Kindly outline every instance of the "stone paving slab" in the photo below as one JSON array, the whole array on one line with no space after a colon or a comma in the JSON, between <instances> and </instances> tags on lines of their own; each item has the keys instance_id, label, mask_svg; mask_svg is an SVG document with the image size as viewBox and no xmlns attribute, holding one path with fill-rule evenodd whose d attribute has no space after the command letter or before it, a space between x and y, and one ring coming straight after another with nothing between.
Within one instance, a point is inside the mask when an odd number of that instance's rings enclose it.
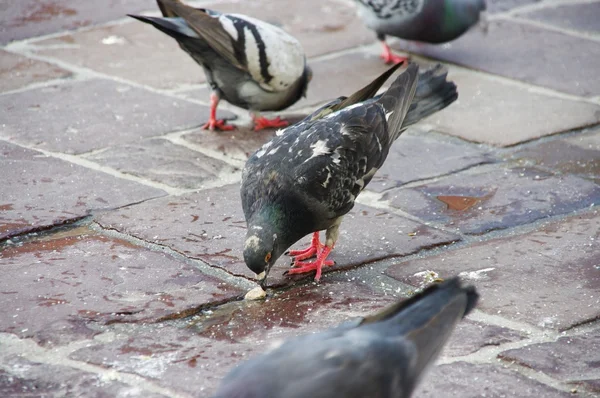
<instances>
[{"instance_id":1,"label":"stone paving slab","mask_svg":"<svg viewBox=\"0 0 600 398\"><path fill-rule=\"evenodd\" d=\"M144 240L168 246L190 257L200 259L234 274L254 278L254 274L245 265L242 255L243 242L246 234L246 225L242 211L238 183L224 187L180 196L150 201L109 213L99 214L95 218L100 225L132 235ZM336 267L328 268L323 272L344 269L384 258L409 254L425 248L453 242L460 239L457 235L446 233L389 213L357 204L342 223L340 238L331 258L337 262ZM269 279L270 284L280 284L292 280L282 275L289 260L283 256L271 271ZM310 236L299 242L294 247L309 246Z\"/></svg>"},{"instance_id":2,"label":"stone paving slab","mask_svg":"<svg viewBox=\"0 0 600 398\"><path fill-rule=\"evenodd\" d=\"M176 145L165 139L156 138L142 141L136 144L125 145L109 148L104 151L92 153L84 156L86 158L104 166L108 166L119 171L174 187L185 189L192 189L203 188L205 184L223 179L232 179L232 175L238 177L240 169L182 146Z\"/></svg>"},{"instance_id":3,"label":"stone paving slab","mask_svg":"<svg viewBox=\"0 0 600 398\"><path fill-rule=\"evenodd\" d=\"M458 397L463 398L492 397L520 397L524 398L537 397L553 398L557 397L564 398L573 397L569 393L558 390L521 375L514 371L490 364L472 364L465 362L457 362L451 364L436 366L426 375L414 393L414 398Z\"/></svg>"},{"instance_id":4,"label":"stone paving slab","mask_svg":"<svg viewBox=\"0 0 600 398\"><path fill-rule=\"evenodd\" d=\"M325 281L317 285L312 284L276 293L265 301L257 302L240 301L226 304L177 325L145 325L134 329L129 325L116 325L111 330L120 338L106 343L96 342L71 354L72 359L130 373L134 373L154 380L160 384L178 391L185 391L197 396L207 397L215 390L222 377L240 361L263 352L274 343L302 334L319 331L365 314L377 311L394 301L394 297L377 294L369 285L353 281L343 281L338 278L335 282Z\"/></svg>"},{"instance_id":5,"label":"stone paving slab","mask_svg":"<svg viewBox=\"0 0 600 398\"><path fill-rule=\"evenodd\" d=\"M176 41L151 26L132 19L131 22L116 25L96 27L90 30L67 34L58 37L35 42L36 54L48 56L102 73L161 89L180 89L192 84L197 84L205 81L204 73L201 67L179 47ZM146 6L156 7L156 3L149 1Z\"/></svg>"},{"instance_id":6,"label":"stone paving slab","mask_svg":"<svg viewBox=\"0 0 600 398\"><path fill-rule=\"evenodd\" d=\"M454 69L449 72L449 79L454 80L458 88L459 99L445 111L435 114L427 120L439 131L457 136L466 140L486 143L497 146L509 146L545 136L600 123L600 106L586 102L570 100L535 92L516 84L503 81L492 76Z\"/></svg>"},{"instance_id":7,"label":"stone paving slab","mask_svg":"<svg viewBox=\"0 0 600 398\"><path fill-rule=\"evenodd\" d=\"M453 175L434 182L407 189L397 189L386 192L383 197L393 207L401 209L425 221L438 223L466 234L481 234L494 230L507 228L530 223L536 220L551 216L568 213L600 203L600 186L589 181L570 175L556 176L536 168L515 168L511 169L496 169L484 172L478 170Z\"/></svg>"},{"instance_id":8,"label":"stone paving slab","mask_svg":"<svg viewBox=\"0 0 600 398\"><path fill-rule=\"evenodd\" d=\"M478 309L487 313L529 323L537 327L562 330L600 318L600 273L597 268L600 258L597 241L600 237L600 214L596 210L586 214L570 217L562 221L550 222L527 234L495 239L440 254L433 257L398 263L388 268L386 274L405 283L414 284L411 277L415 274L427 270L435 271L443 278L458 274L476 285L482 299L478 305Z\"/></svg>"},{"instance_id":9,"label":"stone paving slab","mask_svg":"<svg viewBox=\"0 0 600 398\"><path fill-rule=\"evenodd\" d=\"M147 391L93 373L81 371L65 366L50 365L27 360L17 355L13 355L2 359L5 369L0 369L0 396L7 397L75 397L106 398L140 396L151 398L158 398L167 396Z\"/></svg>"},{"instance_id":10,"label":"stone paving slab","mask_svg":"<svg viewBox=\"0 0 600 398\"><path fill-rule=\"evenodd\" d=\"M208 107L153 93L146 90L104 79L92 79L30 90L13 94L0 96L0 110L5 113L0 136L11 141L52 151L77 154L112 145L138 141L142 138L156 136L176 130L194 127L204 123L208 118Z\"/></svg>"},{"instance_id":11,"label":"stone paving slab","mask_svg":"<svg viewBox=\"0 0 600 398\"><path fill-rule=\"evenodd\" d=\"M459 323L442 352L442 357L455 357L468 355L473 353L484 347L491 346L498 346L502 344L523 340L526 336L516 331L506 328L473 321L466 319Z\"/></svg>"},{"instance_id":12,"label":"stone paving slab","mask_svg":"<svg viewBox=\"0 0 600 398\"><path fill-rule=\"evenodd\" d=\"M600 33L600 26L598 22L600 19L600 2L593 2L591 3L569 4L564 4L523 13L517 13L516 16L538 21L552 26L576 30L585 33Z\"/></svg>"},{"instance_id":13,"label":"stone paving slab","mask_svg":"<svg viewBox=\"0 0 600 398\"><path fill-rule=\"evenodd\" d=\"M123 17L127 13L138 12L148 8L152 1L144 0L128 0L112 1L108 4L90 1L70 0L41 1L37 0L22 0L14 2L4 2L0 7L0 45L11 41L33 37L69 29L73 29Z\"/></svg>"},{"instance_id":14,"label":"stone paving slab","mask_svg":"<svg viewBox=\"0 0 600 398\"><path fill-rule=\"evenodd\" d=\"M527 164L533 163L535 166L560 172L564 174L571 174L600 183L600 130L596 129L589 134L579 134L565 138L542 143L524 148L512 154L511 158L516 159L521 162Z\"/></svg>"},{"instance_id":15,"label":"stone paving slab","mask_svg":"<svg viewBox=\"0 0 600 398\"><path fill-rule=\"evenodd\" d=\"M505 12L518 7L539 3L542 0L486 0L487 12L492 14L496 13Z\"/></svg>"},{"instance_id":16,"label":"stone paving slab","mask_svg":"<svg viewBox=\"0 0 600 398\"><path fill-rule=\"evenodd\" d=\"M442 135L416 128L411 128L399 138L391 148L385 163L374 176L367 189L371 191L381 192L398 187L407 183L448 174L477 165L495 162L495 158L485 147L468 144L459 140L449 139Z\"/></svg>"},{"instance_id":17,"label":"stone paving slab","mask_svg":"<svg viewBox=\"0 0 600 398\"><path fill-rule=\"evenodd\" d=\"M20 55L0 50L0 92L14 90L28 85L53 79L66 78L72 75L70 72L54 65L24 57Z\"/></svg>"},{"instance_id":18,"label":"stone paving slab","mask_svg":"<svg viewBox=\"0 0 600 398\"><path fill-rule=\"evenodd\" d=\"M54 158L45 156L37 152L0 141L0 169L4 172L3 187L0 191L0 240L16 235L75 220L87 215L93 210L110 209L152 198L165 195L164 191L146 186L130 181L120 179Z\"/></svg>"},{"instance_id":19,"label":"stone paving slab","mask_svg":"<svg viewBox=\"0 0 600 398\"><path fill-rule=\"evenodd\" d=\"M596 79L600 52L600 42L572 36L518 22L504 20L490 21L488 34L484 34L480 29L472 29L458 39L442 46L427 45L410 47L412 51L434 58L538 85L567 93L583 96L594 96L600 94L600 79ZM571 52L576 48L576 53Z\"/></svg>"},{"instance_id":20,"label":"stone paving slab","mask_svg":"<svg viewBox=\"0 0 600 398\"><path fill-rule=\"evenodd\" d=\"M197 308L235 298L243 292L229 284L201 272L195 266L178 261L163 253L154 252L119 239L105 237L83 227L15 246L8 246L0 253L3 277L0 286L3 296L10 299L0 308L0 331L46 343L55 344L90 336L90 331L77 320L105 323L116 322L152 322L165 318L180 317L196 312ZM48 334L48 329L55 331Z\"/></svg>"},{"instance_id":21,"label":"stone paving slab","mask_svg":"<svg viewBox=\"0 0 600 398\"><path fill-rule=\"evenodd\" d=\"M581 385L595 392L600 393L600 354L600 330L595 330L581 336L567 337L561 337L555 342L530 345L522 348L505 351L498 355L506 362L515 362L520 365L535 369L561 381L574 385Z\"/></svg>"}]
</instances>

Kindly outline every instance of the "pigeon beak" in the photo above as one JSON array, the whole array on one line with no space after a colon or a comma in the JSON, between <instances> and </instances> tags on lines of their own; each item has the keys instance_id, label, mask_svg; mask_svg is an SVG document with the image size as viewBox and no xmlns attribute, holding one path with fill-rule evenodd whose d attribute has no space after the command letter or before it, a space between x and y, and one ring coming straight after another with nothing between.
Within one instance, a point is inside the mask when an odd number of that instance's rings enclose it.
<instances>
[{"instance_id":1,"label":"pigeon beak","mask_svg":"<svg viewBox=\"0 0 600 398\"><path fill-rule=\"evenodd\" d=\"M265 279L266 279L267 273L266 275L266 271L264 271L258 274L256 274L256 276L257 280L262 281Z\"/></svg>"}]
</instances>

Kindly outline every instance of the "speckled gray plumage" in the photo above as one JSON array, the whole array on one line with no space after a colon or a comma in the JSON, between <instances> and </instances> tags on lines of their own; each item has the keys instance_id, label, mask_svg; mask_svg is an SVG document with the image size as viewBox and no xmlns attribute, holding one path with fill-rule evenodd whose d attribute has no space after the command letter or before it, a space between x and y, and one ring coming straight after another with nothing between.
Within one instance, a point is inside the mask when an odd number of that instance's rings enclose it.
<instances>
[{"instance_id":1,"label":"speckled gray plumage","mask_svg":"<svg viewBox=\"0 0 600 398\"><path fill-rule=\"evenodd\" d=\"M474 287L461 287L458 277L436 285L405 301L400 302L373 316L357 319L320 333L305 335L284 342L276 348L242 363L226 376L214 398L339 398L405 398L409 397L429 364L435 359L448 339L457 323L475 307L478 297Z\"/></svg>"},{"instance_id":2,"label":"speckled gray plumage","mask_svg":"<svg viewBox=\"0 0 600 398\"><path fill-rule=\"evenodd\" d=\"M362 191L385 160L391 145L407 126L453 102L457 98L456 85L446 81L446 70L439 65L421 74L417 85L418 67L412 63L393 83L383 95L353 104L345 103L346 107L331 113L327 111L332 107L337 107L345 100L339 99L322 108L295 125L288 127L249 158L243 171L241 191L242 204L248 227L244 251L245 263L258 274L266 270L293 244L307 234L339 225L342 216L351 210L357 195Z\"/></svg>"}]
</instances>

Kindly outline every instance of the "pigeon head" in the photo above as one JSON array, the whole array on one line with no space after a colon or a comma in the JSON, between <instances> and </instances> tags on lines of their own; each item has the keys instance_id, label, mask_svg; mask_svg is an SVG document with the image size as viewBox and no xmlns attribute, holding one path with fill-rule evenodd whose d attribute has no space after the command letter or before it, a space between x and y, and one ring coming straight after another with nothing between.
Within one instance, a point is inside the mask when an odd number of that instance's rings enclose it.
<instances>
[{"instance_id":1,"label":"pigeon head","mask_svg":"<svg viewBox=\"0 0 600 398\"><path fill-rule=\"evenodd\" d=\"M269 225L265 224L264 226L255 225L249 227L246 237L243 254L245 262L250 269L258 275L265 273L265 277L268 274L271 267L282 253L277 250L277 235Z\"/></svg>"}]
</instances>

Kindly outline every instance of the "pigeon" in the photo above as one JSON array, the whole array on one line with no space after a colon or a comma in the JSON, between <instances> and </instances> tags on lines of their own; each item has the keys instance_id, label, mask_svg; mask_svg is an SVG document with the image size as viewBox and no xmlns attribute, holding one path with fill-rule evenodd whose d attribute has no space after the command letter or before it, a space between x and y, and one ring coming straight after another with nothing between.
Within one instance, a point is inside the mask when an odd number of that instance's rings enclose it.
<instances>
[{"instance_id":1,"label":"pigeon","mask_svg":"<svg viewBox=\"0 0 600 398\"><path fill-rule=\"evenodd\" d=\"M428 366L438 355L450 336L458 322L476 306L479 297L474 286L462 287L459 278L454 278L428 288L408 299L397 303L377 314L346 322L334 328L318 333L300 336L284 342L267 352L243 362L226 375L213 398L335 398L339 397L352 398L409 398Z\"/></svg>"},{"instance_id":2,"label":"pigeon","mask_svg":"<svg viewBox=\"0 0 600 398\"><path fill-rule=\"evenodd\" d=\"M127 14L131 17L151 25L175 39L183 50L202 66L211 88L209 121L203 126L205 129L232 130L233 126L226 124L224 120L216 120L216 108L221 98L241 108L250 109L256 130L272 127L287 127L288 122L278 117L270 120L260 116L259 111L275 111L287 108L306 95L307 86L312 77L312 72L306 61L305 53L299 41L278 27L251 17L238 14L226 14L207 9L189 7L178 0L156 0L164 17L153 17Z\"/></svg>"},{"instance_id":3,"label":"pigeon","mask_svg":"<svg viewBox=\"0 0 600 398\"><path fill-rule=\"evenodd\" d=\"M386 35L392 36L407 40L431 43L444 43L455 39L460 36L479 21L481 13L486 10L485 0L356 0L359 15L367 27L375 31L378 39L382 43L383 51L381 56L386 63L398 63L406 60L406 58L393 54L385 40Z\"/></svg>"},{"instance_id":4,"label":"pigeon","mask_svg":"<svg viewBox=\"0 0 600 398\"><path fill-rule=\"evenodd\" d=\"M315 271L315 281L320 279L323 266L333 266L333 261L326 259L337 241L343 216L353 208L356 197L366 186L385 160L391 145L407 127L455 101L458 95L455 84L446 80L447 70L440 64L418 75L418 65L412 63L396 79L384 94L369 99L399 65L393 67L369 85L347 98L341 97L326 105L296 124L280 131L248 159L242 173L241 200L248 229L245 240L243 254L246 265L265 283L267 275L275 262L289 247L308 234L313 233L311 246L305 250L287 252L293 259L293 268L286 272L290 275ZM326 243L322 244L319 238L320 230L326 230ZM316 260L309 262L303 261L315 256Z\"/></svg>"}]
</instances>

